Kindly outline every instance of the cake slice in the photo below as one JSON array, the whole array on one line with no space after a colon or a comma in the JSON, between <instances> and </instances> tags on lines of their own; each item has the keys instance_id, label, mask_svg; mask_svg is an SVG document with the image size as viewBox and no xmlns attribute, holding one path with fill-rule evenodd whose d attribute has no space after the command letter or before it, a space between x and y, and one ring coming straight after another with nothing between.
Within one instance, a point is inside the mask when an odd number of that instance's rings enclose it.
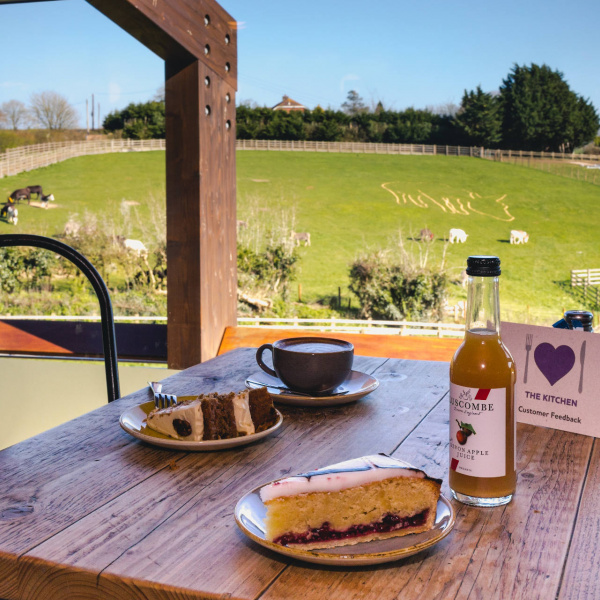
<instances>
[{"instance_id":1,"label":"cake slice","mask_svg":"<svg viewBox=\"0 0 600 600\"><path fill-rule=\"evenodd\" d=\"M182 401L175 405L164 409L153 409L146 418L146 425L150 428L178 440L194 441L228 439L251 434L267 429L275 424L277 417L271 397L265 387L254 390L245 390L222 395L214 393L199 396L193 399Z\"/></svg>"},{"instance_id":2,"label":"cake slice","mask_svg":"<svg viewBox=\"0 0 600 600\"><path fill-rule=\"evenodd\" d=\"M148 415L146 419L146 425L152 429L168 436L179 440L194 441L202 441L204 438L204 415L202 409L202 402L201 398L197 398L180 402L173 406L162 409L153 409Z\"/></svg>"},{"instance_id":3,"label":"cake slice","mask_svg":"<svg viewBox=\"0 0 600 600\"><path fill-rule=\"evenodd\" d=\"M424 472L385 454L379 454L346 461L311 472L275 481L261 489L260 496L267 509L265 521L266 539L278 544L309 549L333 547L421 532L431 529L434 524L442 480L429 478Z\"/></svg>"}]
</instances>

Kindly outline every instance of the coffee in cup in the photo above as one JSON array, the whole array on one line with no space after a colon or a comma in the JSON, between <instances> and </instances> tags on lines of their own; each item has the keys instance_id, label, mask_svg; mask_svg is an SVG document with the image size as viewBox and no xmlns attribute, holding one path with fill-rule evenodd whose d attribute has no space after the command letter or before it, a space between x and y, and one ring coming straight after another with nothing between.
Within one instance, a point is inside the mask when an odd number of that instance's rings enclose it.
<instances>
[{"instance_id":1,"label":"coffee in cup","mask_svg":"<svg viewBox=\"0 0 600 600\"><path fill-rule=\"evenodd\" d=\"M338 339L314 337L297 337L279 340L271 344L264 344L257 349L256 359L261 369L270 375L279 378L285 386L294 391L316 395L324 395L331 392L347 379L352 369L354 353L354 348L351 343ZM273 370L263 362L263 352L268 349L272 352Z\"/></svg>"}]
</instances>

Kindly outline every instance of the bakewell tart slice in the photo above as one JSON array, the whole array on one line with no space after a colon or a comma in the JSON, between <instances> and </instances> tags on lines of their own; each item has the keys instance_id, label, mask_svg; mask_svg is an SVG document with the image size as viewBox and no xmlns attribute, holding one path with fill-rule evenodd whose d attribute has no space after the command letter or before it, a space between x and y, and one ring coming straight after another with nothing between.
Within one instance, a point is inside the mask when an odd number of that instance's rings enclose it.
<instances>
[{"instance_id":1,"label":"bakewell tart slice","mask_svg":"<svg viewBox=\"0 0 600 600\"><path fill-rule=\"evenodd\" d=\"M153 409L146 418L146 425L150 428L178 440L198 442L196 441L226 439L249 435L265 430L274 424L277 417L271 397L265 387L252 390L245 390L222 395L215 393L201 395L196 398L182 401L175 405L164 409Z\"/></svg>"},{"instance_id":2,"label":"bakewell tart slice","mask_svg":"<svg viewBox=\"0 0 600 600\"><path fill-rule=\"evenodd\" d=\"M383 453L346 461L303 474L278 480L261 488L260 496L267 509L265 521L267 540L278 544L306 549L328 548L422 532L433 528L442 480L427 477L426 473Z\"/></svg>"}]
</instances>

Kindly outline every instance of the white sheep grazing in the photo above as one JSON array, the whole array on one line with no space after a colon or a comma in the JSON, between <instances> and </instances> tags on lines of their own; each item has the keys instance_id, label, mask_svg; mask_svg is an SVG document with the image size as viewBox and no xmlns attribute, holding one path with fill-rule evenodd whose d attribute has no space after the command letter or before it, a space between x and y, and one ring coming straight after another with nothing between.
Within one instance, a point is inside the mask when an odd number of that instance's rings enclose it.
<instances>
[{"instance_id":1,"label":"white sheep grazing","mask_svg":"<svg viewBox=\"0 0 600 600\"><path fill-rule=\"evenodd\" d=\"M7 219L8 223L11 223L16 226L18 222L18 210L15 206L9 205L7 209Z\"/></svg>"},{"instance_id":2,"label":"white sheep grazing","mask_svg":"<svg viewBox=\"0 0 600 600\"><path fill-rule=\"evenodd\" d=\"M296 246L299 246L301 241L304 242L304 245L309 246L311 245L311 237L309 232L297 232L291 231L291 239L295 242Z\"/></svg>"},{"instance_id":3,"label":"white sheep grazing","mask_svg":"<svg viewBox=\"0 0 600 600\"><path fill-rule=\"evenodd\" d=\"M148 250L142 242L138 240L128 239L123 240L123 244L126 249L136 253L139 256L146 255L148 254Z\"/></svg>"},{"instance_id":4,"label":"white sheep grazing","mask_svg":"<svg viewBox=\"0 0 600 600\"><path fill-rule=\"evenodd\" d=\"M449 243L465 243L467 239L468 235L462 229L458 229L452 228L449 233Z\"/></svg>"},{"instance_id":5,"label":"white sheep grazing","mask_svg":"<svg viewBox=\"0 0 600 600\"><path fill-rule=\"evenodd\" d=\"M511 230L510 235L510 244L523 244L527 243L529 239L529 235L526 231L516 230Z\"/></svg>"},{"instance_id":6,"label":"white sheep grazing","mask_svg":"<svg viewBox=\"0 0 600 600\"><path fill-rule=\"evenodd\" d=\"M73 219L69 219L65 225L64 230L64 235L67 236L73 236L73 237L77 236L81 227L79 223Z\"/></svg>"}]
</instances>

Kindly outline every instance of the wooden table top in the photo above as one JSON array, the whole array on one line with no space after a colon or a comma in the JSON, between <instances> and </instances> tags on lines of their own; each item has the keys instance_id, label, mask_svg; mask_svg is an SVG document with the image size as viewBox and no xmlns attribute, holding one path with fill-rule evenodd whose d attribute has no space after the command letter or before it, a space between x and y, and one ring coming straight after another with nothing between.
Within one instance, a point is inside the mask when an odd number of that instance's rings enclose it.
<instances>
[{"instance_id":1,"label":"wooden table top","mask_svg":"<svg viewBox=\"0 0 600 600\"><path fill-rule=\"evenodd\" d=\"M206 453L173 452L139 442L118 427L121 412L149 399L144 389L45 433L0 452L0 599L173 599L224 598L273 600L283 598L322 599L463 598L534 599L600 598L600 569L595 558L600 536L600 465L598 448L593 438L526 425L518 425L518 488L512 504L494 509L473 508L454 502L456 521L453 531L437 545L409 558L377 566L356 568L320 566L289 559L255 544L238 529L233 516L235 504L247 491L270 480L353 457L382 452L401 458L444 480L442 491L448 498L448 363L356 357L354 369L374 374L382 383L374 393L355 403L320 409L279 406L285 422L276 434L257 443L226 451ZM166 379L165 391L182 394L243 389L245 377L256 370L253 349L238 349Z\"/></svg>"}]
</instances>

